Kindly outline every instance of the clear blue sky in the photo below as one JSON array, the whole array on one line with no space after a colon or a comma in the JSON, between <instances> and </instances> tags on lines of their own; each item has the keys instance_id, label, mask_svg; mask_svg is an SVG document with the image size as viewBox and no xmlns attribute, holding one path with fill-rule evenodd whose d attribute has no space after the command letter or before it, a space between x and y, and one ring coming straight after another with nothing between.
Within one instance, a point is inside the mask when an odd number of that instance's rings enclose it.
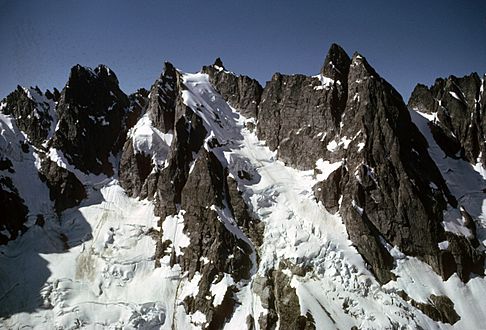
<instances>
[{"instance_id":1,"label":"clear blue sky","mask_svg":"<svg viewBox=\"0 0 486 330\"><path fill-rule=\"evenodd\" d=\"M101 63L106 64L116 72L124 92L129 93L140 87L148 88L161 72L164 60L168 60L183 71L198 71L203 65L212 63L219 55L229 70L254 77L264 84L274 72L317 74L332 41L342 45L350 55L356 50L365 55L378 72L398 89L406 100L417 82L431 84L437 76L462 75L475 71L486 74L486 0L397 1L350 1L344 0L324 1L238 1L234 0L218 1L115 1L111 0L95 1L0 1L0 98L4 97L18 85L39 85L42 89L54 87L62 88L66 82L70 68L77 63L92 67Z\"/></svg>"}]
</instances>

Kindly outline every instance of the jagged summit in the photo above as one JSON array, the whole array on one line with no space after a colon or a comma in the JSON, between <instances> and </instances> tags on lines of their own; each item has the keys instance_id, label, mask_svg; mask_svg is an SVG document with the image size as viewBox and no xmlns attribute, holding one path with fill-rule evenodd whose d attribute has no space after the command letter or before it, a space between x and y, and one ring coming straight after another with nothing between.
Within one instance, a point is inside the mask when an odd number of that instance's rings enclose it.
<instances>
[{"instance_id":1,"label":"jagged summit","mask_svg":"<svg viewBox=\"0 0 486 330\"><path fill-rule=\"evenodd\" d=\"M437 79L433 85L428 87L419 83L414 89L408 103L409 107L423 113L435 116L431 125L434 138L447 156L455 158L462 158L473 164L478 163L486 165L485 122L482 112L486 105L486 98L484 94L484 89L486 85L484 77L482 79L476 72L462 77L450 76L446 79L442 78Z\"/></svg>"},{"instance_id":2,"label":"jagged summit","mask_svg":"<svg viewBox=\"0 0 486 330\"><path fill-rule=\"evenodd\" d=\"M167 61L165 61L163 70L161 74L161 78L164 77L175 77L177 69L174 66L171 62Z\"/></svg>"},{"instance_id":3,"label":"jagged summit","mask_svg":"<svg viewBox=\"0 0 486 330\"><path fill-rule=\"evenodd\" d=\"M322 75L330 78L334 80L346 81L351 61L349 57L343 48L337 44L333 43L330 48L327 54L323 65L320 72Z\"/></svg>"},{"instance_id":4,"label":"jagged summit","mask_svg":"<svg viewBox=\"0 0 486 330\"><path fill-rule=\"evenodd\" d=\"M339 44L331 45L320 73L316 76L275 74L263 87L254 79L225 70L220 58L197 73L186 73L167 62L149 90L141 89L128 96L121 91L115 74L104 64L92 69L78 65L73 67L66 85L59 94L20 87L0 103L0 215L0 327L72 328L101 326L122 328L248 329L419 328L474 328L486 322L484 263L486 235L484 196L486 189L484 133L485 79L475 75L437 80L435 86L417 86L407 109L401 97L358 52L349 57Z\"/></svg>"},{"instance_id":5,"label":"jagged summit","mask_svg":"<svg viewBox=\"0 0 486 330\"><path fill-rule=\"evenodd\" d=\"M222 61L220 57L218 57L215 61L213 65L213 66L223 69L221 70L226 70Z\"/></svg>"},{"instance_id":6,"label":"jagged summit","mask_svg":"<svg viewBox=\"0 0 486 330\"><path fill-rule=\"evenodd\" d=\"M112 165L109 160L112 154L117 152L123 143L125 127L124 123L126 112L129 102L127 95L119 88L118 79L111 69L102 64L94 69L77 65L72 68L67 84L61 94L56 110L59 117L58 126L53 139L53 146L64 151L64 156L79 169L84 172L113 174Z\"/></svg>"}]
</instances>

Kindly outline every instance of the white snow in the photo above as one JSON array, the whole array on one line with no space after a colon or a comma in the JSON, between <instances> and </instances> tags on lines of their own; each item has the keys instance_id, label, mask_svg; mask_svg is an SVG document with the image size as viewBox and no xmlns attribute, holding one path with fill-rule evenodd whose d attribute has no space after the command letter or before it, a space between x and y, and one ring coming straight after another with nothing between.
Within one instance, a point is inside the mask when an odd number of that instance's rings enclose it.
<instances>
[{"instance_id":1,"label":"white snow","mask_svg":"<svg viewBox=\"0 0 486 330\"><path fill-rule=\"evenodd\" d=\"M213 306L215 307L219 306L222 302L229 286L233 286L234 282L233 278L228 274L224 273L223 277L216 283L213 283L210 288L210 291L213 297L214 297L213 302Z\"/></svg>"},{"instance_id":2,"label":"white snow","mask_svg":"<svg viewBox=\"0 0 486 330\"><path fill-rule=\"evenodd\" d=\"M319 79L321 85L316 86L315 85L314 90L321 90L325 89L327 90L329 89L336 84L340 85L342 83L339 81L335 81L332 79L321 74L313 76L313 78Z\"/></svg>"},{"instance_id":3,"label":"white snow","mask_svg":"<svg viewBox=\"0 0 486 330\"><path fill-rule=\"evenodd\" d=\"M50 200L48 188L40 179L38 173L38 156L30 147L28 153L23 152L21 148L21 143L26 143L26 138L16 125L16 121L9 116L0 113L0 155L7 158L12 162L14 173L7 171L2 171L2 176L7 177L11 179L14 187L18 190L19 195L25 202L29 209L26 226L29 227L35 222L38 214L43 214L47 217L54 217L52 210L52 203Z\"/></svg>"},{"instance_id":4,"label":"white snow","mask_svg":"<svg viewBox=\"0 0 486 330\"><path fill-rule=\"evenodd\" d=\"M331 140L326 147L329 151L333 152L335 151L341 146L345 149L347 149L349 146L350 142L352 142L352 139L350 139L346 136L342 136L339 142L334 141L336 140Z\"/></svg>"},{"instance_id":5,"label":"white snow","mask_svg":"<svg viewBox=\"0 0 486 330\"><path fill-rule=\"evenodd\" d=\"M18 313L2 323L7 327L15 328L30 324L39 328L73 328L81 322L86 328L156 328L173 323L166 316L172 314L180 272L176 269L171 269L166 262L159 268L154 269L154 255L155 242L148 234L151 227L155 226L158 219L154 216L152 203L128 198L114 180L104 186L98 194L93 194L80 208L66 211L60 219L60 227L41 228L36 226L19 239L11 243L1 256L0 273L9 275L3 277L3 288L18 285L14 295L3 296L12 308L26 304L36 307L35 293L41 291L40 301L46 308L38 310L34 313ZM53 247L60 244L59 232L66 234L69 250L54 252Z\"/></svg>"},{"instance_id":6,"label":"white snow","mask_svg":"<svg viewBox=\"0 0 486 330\"><path fill-rule=\"evenodd\" d=\"M326 149L332 152L333 152L337 149L338 145L338 144L335 140L331 140L333 141L330 141L326 147Z\"/></svg>"},{"instance_id":7,"label":"white snow","mask_svg":"<svg viewBox=\"0 0 486 330\"><path fill-rule=\"evenodd\" d=\"M322 181L327 179L330 174L342 166L342 161L331 163L327 160L325 161L321 158L317 160L316 165L316 169L320 171L320 174L317 174L316 177L317 181Z\"/></svg>"},{"instance_id":8,"label":"white snow","mask_svg":"<svg viewBox=\"0 0 486 330\"><path fill-rule=\"evenodd\" d=\"M454 98L460 101L461 101L461 99L455 92L451 91L449 91L449 94Z\"/></svg>"},{"instance_id":9,"label":"white snow","mask_svg":"<svg viewBox=\"0 0 486 330\"><path fill-rule=\"evenodd\" d=\"M445 241L439 242L438 245L439 249L442 250L447 250L449 246L449 242L447 240Z\"/></svg>"},{"instance_id":10,"label":"white snow","mask_svg":"<svg viewBox=\"0 0 486 330\"><path fill-rule=\"evenodd\" d=\"M353 199L352 201L352 205L354 209L358 212L360 216L362 216L364 211L362 207L360 207Z\"/></svg>"},{"instance_id":11,"label":"white snow","mask_svg":"<svg viewBox=\"0 0 486 330\"><path fill-rule=\"evenodd\" d=\"M145 154L147 156L151 156L153 164L160 167L164 167L167 166L166 161L173 138L173 132L171 131L165 134L153 126L148 114L145 114L130 131L128 135L132 138L133 148L135 153Z\"/></svg>"},{"instance_id":12,"label":"white snow","mask_svg":"<svg viewBox=\"0 0 486 330\"><path fill-rule=\"evenodd\" d=\"M178 214L174 216L170 216L166 217L164 221L162 226L163 234L163 241L168 240L172 241L172 248L174 249L176 256L182 255L182 249L190 245L190 238L183 232L184 226L184 217L185 211L181 210Z\"/></svg>"},{"instance_id":13,"label":"white snow","mask_svg":"<svg viewBox=\"0 0 486 330\"><path fill-rule=\"evenodd\" d=\"M183 74L183 101L202 118L209 137L217 139L222 147L210 148L238 182L238 188L254 214L264 223L263 244L258 248L259 264L254 263L250 279L237 282L228 274L223 274L211 283L210 290L213 306L220 306L229 287L235 287L237 304L234 312L225 329L245 328L248 315L253 315L256 329L260 329L258 318L268 313L253 287L254 279L278 268L282 261L311 269L304 276L293 275L290 269L284 269L297 293L301 315L311 312L317 329L351 328L374 329L394 328L397 324L406 328L452 328L447 325L434 322L402 299L397 292L403 290L416 301L426 302L430 294L445 294L453 300L461 319L453 328L468 329L484 323L486 308L482 301L486 293L486 281L477 276L464 285L454 274L448 281L443 281L424 263L406 256L396 247L384 244L395 259L397 280L380 287L351 242L339 213L331 214L314 198L313 187L320 180L324 180L343 163L321 159L316 162L316 169L322 173L315 175L314 170L300 171L287 166L252 132L245 128L246 119L227 104L211 85L206 74ZM80 207L66 210L57 222L54 214L44 228L33 226L21 237L0 248L0 297L3 308L22 309L1 323L6 328L86 328L199 329L208 324L207 316L199 310L188 316L183 305L183 299L197 296L202 275L196 272L191 280L179 265L170 266L170 253L159 259L160 267L154 268L155 242L151 235L154 230L162 230L164 240L170 239L176 255L181 255L189 244L192 233L184 233L184 211L164 219L159 229L151 201L128 198L115 179L84 175L67 163L60 151L49 149L49 157L76 174L88 188L89 196ZM458 200L480 223L478 233L481 240L486 240L486 204L483 197L484 179L470 164L445 157L428 135L429 151L443 173L453 170L445 177ZM157 165L162 165L172 141L172 133L163 134L152 126L148 117L143 117L130 133L135 151L149 154ZM29 163L22 173L36 174L36 155L24 155L15 142L24 138L10 118L0 114L0 150L16 161L15 165ZM209 205L229 232L253 246L251 242L237 225L227 205L220 207ZM47 188L37 190L38 179L26 175L26 184L19 189L35 206L36 200L49 200ZM341 146L347 148L351 140L343 136L338 142L332 141L327 147L332 151ZM427 119L417 114L411 114L421 130L427 129ZM243 168L254 177L248 180L240 180L237 172ZM461 215L447 209L446 215L462 221ZM59 238L61 233L67 237L67 250ZM353 201L356 211L362 214L362 208ZM208 258L201 258L203 264L211 262ZM438 247L445 248L447 243L442 241ZM368 168L368 175L373 176L373 169ZM251 257L256 262L256 248Z\"/></svg>"},{"instance_id":14,"label":"white snow","mask_svg":"<svg viewBox=\"0 0 486 330\"><path fill-rule=\"evenodd\" d=\"M346 137L348 136L344 136L344 138L343 136L338 144L341 145L343 145L343 148L346 149L347 149L349 145L352 140L348 138Z\"/></svg>"}]
</instances>

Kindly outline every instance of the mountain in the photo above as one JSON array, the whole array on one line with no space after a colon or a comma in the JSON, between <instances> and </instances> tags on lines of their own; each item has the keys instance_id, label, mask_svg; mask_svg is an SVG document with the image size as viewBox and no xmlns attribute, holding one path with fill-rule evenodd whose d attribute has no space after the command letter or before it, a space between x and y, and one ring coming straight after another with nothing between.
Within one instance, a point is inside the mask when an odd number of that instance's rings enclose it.
<instances>
[{"instance_id":1,"label":"mountain","mask_svg":"<svg viewBox=\"0 0 486 330\"><path fill-rule=\"evenodd\" d=\"M486 310L482 301L486 286L484 261L486 222L484 204L486 188L484 122L484 79L475 74L461 78L438 79L432 87L417 85L407 105L359 52L350 57L340 46L333 43L317 76L274 74L263 88L257 80L228 71L220 58L197 73L185 73L168 62L150 89L125 95L114 72L102 64L94 69L78 65L72 68L66 85L61 91L19 87L0 103L0 323L4 328L245 329L333 329L478 328L485 320Z\"/></svg>"}]
</instances>

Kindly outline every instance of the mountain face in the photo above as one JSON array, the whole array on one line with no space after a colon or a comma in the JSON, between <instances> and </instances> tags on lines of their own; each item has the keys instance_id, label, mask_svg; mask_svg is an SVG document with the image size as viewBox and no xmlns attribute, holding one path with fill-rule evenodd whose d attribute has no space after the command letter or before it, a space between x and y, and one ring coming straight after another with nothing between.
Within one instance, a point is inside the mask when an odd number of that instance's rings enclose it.
<instances>
[{"instance_id":1,"label":"mountain face","mask_svg":"<svg viewBox=\"0 0 486 330\"><path fill-rule=\"evenodd\" d=\"M351 59L341 47L333 43L317 76L275 74L263 88L257 80L228 71L219 58L196 74L182 72L169 63L149 90L141 89L129 96L120 90L117 76L104 64L92 69L78 65L72 68L68 82L60 92L19 87L0 103L0 251L0 323L6 328L34 327L45 328L281 329L384 328L476 328L485 320L481 294L486 291L484 275L485 230L483 201L486 188L483 127L484 81L476 74L460 78L438 79L432 88L417 84L407 107L398 92L375 71L362 55L355 53Z\"/></svg>"}]
</instances>

